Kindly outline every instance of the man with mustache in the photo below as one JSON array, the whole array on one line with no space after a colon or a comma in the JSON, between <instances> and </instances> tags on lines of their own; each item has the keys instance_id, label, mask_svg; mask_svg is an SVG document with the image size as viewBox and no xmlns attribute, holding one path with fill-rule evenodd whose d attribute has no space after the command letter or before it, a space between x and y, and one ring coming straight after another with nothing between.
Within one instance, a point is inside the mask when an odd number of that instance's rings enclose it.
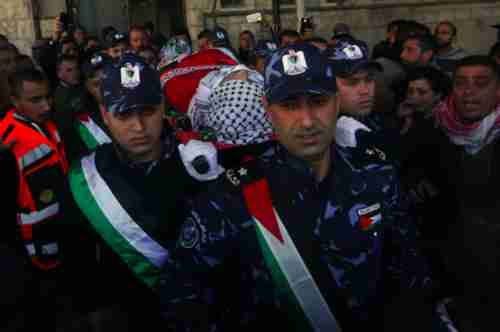
<instances>
[{"instance_id":1,"label":"man with mustache","mask_svg":"<svg viewBox=\"0 0 500 332\"><path fill-rule=\"evenodd\" d=\"M172 129L166 122L164 116L164 101L158 72L146 64L140 56L128 52L115 64L105 64L101 84L100 113L112 142L100 145L92 152L74 163L69 174L70 193L64 207L73 217L74 227L67 231L74 235L72 243L65 243L71 251L70 257L76 270L93 271L88 282L93 288L86 293L91 296L82 300L88 307L83 309L89 311L109 308L126 315L130 331L152 330L161 320L158 309L156 292L158 285L160 268L170 258L169 250L175 243L181 222L187 215L186 204L199 189L201 182L212 180L220 174L215 148L207 143L198 141L180 145ZM206 157L206 169L199 173L193 161L199 154Z\"/></svg>"},{"instance_id":2,"label":"man with mustache","mask_svg":"<svg viewBox=\"0 0 500 332\"><path fill-rule=\"evenodd\" d=\"M434 116L442 136L426 145L426 150L420 153L421 165L425 167L426 185L420 185L419 195L430 216L425 221L427 230L424 234L426 238L434 240L436 250L441 255L443 266L443 278L449 287L449 294L455 296L455 301L449 306L460 331L484 331L495 322L496 310L500 293L498 288L500 254L498 248L500 233L498 222L500 199L497 188L500 184L500 110L497 100L500 84L498 69L494 60L486 56L470 56L458 61L454 73L452 94L434 110ZM428 156L436 156L431 161Z\"/></svg>"},{"instance_id":3,"label":"man with mustache","mask_svg":"<svg viewBox=\"0 0 500 332\"><path fill-rule=\"evenodd\" d=\"M451 77L453 73L456 62L465 57L468 54L461 48L453 45L457 38L457 28L451 21L441 21L436 27L434 31L437 46L434 59L437 66L440 69Z\"/></svg>"},{"instance_id":4,"label":"man with mustache","mask_svg":"<svg viewBox=\"0 0 500 332\"><path fill-rule=\"evenodd\" d=\"M424 33L412 32L406 39L403 44L403 49L400 55L401 62L409 69L419 68L418 67L430 65L434 65L433 60L435 54L436 46L436 41L434 37L429 33Z\"/></svg>"},{"instance_id":5,"label":"man with mustache","mask_svg":"<svg viewBox=\"0 0 500 332\"><path fill-rule=\"evenodd\" d=\"M335 72L325 55L310 44L294 44L276 51L266 65L264 106L274 127L278 143L257 158L228 171L195 200L190 214L183 225L177 249L173 254L178 264L165 264L161 296L165 314L174 331L257 331L261 330L336 331L360 331L367 329L391 331L382 315L384 306L392 301L390 289L402 294L414 287L424 294L428 286L425 264L415 250L413 226L399 212L399 195L394 168L376 153L368 154L362 160L334 144L340 97L336 95ZM386 251L384 238L392 241L390 245L399 248L396 260L382 260L381 253ZM396 262L399 279L396 288L386 269L391 270L387 261ZM411 329L427 332L424 317ZM412 304L404 307L409 315L416 316Z\"/></svg>"}]
</instances>

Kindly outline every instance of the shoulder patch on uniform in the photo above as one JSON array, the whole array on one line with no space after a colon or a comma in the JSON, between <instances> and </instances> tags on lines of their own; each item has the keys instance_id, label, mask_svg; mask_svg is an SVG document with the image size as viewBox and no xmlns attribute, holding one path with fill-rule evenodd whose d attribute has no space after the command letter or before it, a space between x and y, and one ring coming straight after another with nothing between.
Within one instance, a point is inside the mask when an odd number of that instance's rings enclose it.
<instances>
[{"instance_id":1,"label":"shoulder patch on uniform","mask_svg":"<svg viewBox=\"0 0 500 332\"><path fill-rule=\"evenodd\" d=\"M366 231L371 230L380 223L382 219L381 210L381 203L376 203L367 207L358 209L357 212L359 219L359 226L361 230Z\"/></svg>"},{"instance_id":2,"label":"shoulder patch on uniform","mask_svg":"<svg viewBox=\"0 0 500 332\"><path fill-rule=\"evenodd\" d=\"M199 243L201 236L201 231L200 227L193 217L189 217L185 222L182 227L180 234L179 243L180 247L187 249L191 249L195 247Z\"/></svg>"}]
</instances>

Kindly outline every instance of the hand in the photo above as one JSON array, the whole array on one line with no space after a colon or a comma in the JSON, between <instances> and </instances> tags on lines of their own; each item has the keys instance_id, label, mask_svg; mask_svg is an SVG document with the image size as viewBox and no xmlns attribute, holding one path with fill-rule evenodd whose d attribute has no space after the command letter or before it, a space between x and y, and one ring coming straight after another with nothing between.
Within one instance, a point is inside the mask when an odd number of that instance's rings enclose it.
<instances>
[{"instance_id":1,"label":"hand","mask_svg":"<svg viewBox=\"0 0 500 332\"><path fill-rule=\"evenodd\" d=\"M57 41L60 39L63 32L63 24L60 19L60 16L57 16L54 20L54 25L53 38L56 42Z\"/></svg>"},{"instance_id":2,"label":"hand","mask_svg":"<svg viewBox=\"0 0 500 332\"><path fill-rule=\"evenodd\" d=\"M279 35L281 32L281 28L280 24L273 23L270 27L270 30L274 40L277 42L279 39Z\"/></svg>"}]
</instances>

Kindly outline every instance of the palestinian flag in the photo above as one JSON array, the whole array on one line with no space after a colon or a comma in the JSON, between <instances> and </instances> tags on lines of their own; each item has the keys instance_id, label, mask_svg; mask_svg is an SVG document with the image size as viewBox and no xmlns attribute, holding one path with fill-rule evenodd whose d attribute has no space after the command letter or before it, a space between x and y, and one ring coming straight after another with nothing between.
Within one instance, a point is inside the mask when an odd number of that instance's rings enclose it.
<instances>
[{"instance_id":1,"label":"palestinian flag","mask_svg":"<svg viewBox=\"0 0 500 332\"><path fill-rule=\"evenodd\" d=\"M357 211L359 218L359 226L361 230L366 231L372 230L376 225L380 223L382 219L381 210L381 205L378 203L365 208L361 209Z\"/></svg>"},{"instance_id":2,"label":"palestinian flag","mask_svg":"<svg viewBox=\"0 0 500 332\"><path fill-rule=\"evenodd\" d=\"M273 206L267 180L263 179L245 185L243 190L247 206L254 220L260 245L267 265L280 292L285 295L294 311L291 315L295 321L296 331L327 331L336 332L341 330L334 316L319 289L279 216Z\"/></svg>"}]
</instances>

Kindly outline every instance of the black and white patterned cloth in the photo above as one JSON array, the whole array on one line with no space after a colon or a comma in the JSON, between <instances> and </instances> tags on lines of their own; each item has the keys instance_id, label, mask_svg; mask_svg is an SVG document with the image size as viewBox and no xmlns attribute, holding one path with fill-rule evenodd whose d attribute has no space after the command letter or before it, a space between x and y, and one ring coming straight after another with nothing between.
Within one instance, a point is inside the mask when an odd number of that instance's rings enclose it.
<instances>
[{"instance_id":1,"label":"black and white patterned cloth","mask_svg":"<svg viewBox=\"0 0 500 332\"><path fill-rule=\"evenodd\" d=\"M262 97L264 93L264 88L262 84L249 80L228 80L217 86L212 92L209 98L210 111L206 115L206 119L205 127L212 128L215 132L219 143L238 145L244 145L260 143L270 140L273 132L271 123L268 118L262 103Z\"/></svg>"}]
</instances>

